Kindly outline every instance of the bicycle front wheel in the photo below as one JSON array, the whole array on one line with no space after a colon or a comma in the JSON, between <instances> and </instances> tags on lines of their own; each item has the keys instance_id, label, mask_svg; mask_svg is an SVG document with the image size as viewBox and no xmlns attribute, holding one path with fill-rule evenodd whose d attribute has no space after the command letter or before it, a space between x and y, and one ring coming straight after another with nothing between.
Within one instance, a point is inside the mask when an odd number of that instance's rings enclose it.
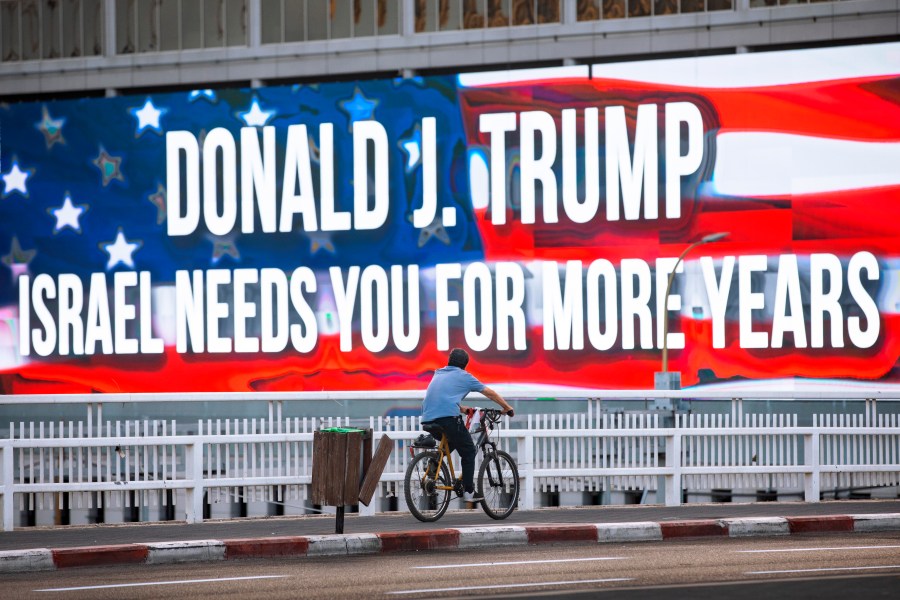
<instances>
[{"instance_id":1,"label":"bicycle front wheel","mask_svg":"<svg viewBox=\"0 0 900 600\"><path fill-rule=\"evenodd\" d=\"M478 490L483 497L482 507L486 514L492 518L498 520L506 519L516 508L519 496L520 484L517 466L513 458L507 453L503 451L497 451L486 454L479 469L478 480Z\"/></svg>"},{"instance_id":2,"label":"bicycle front wheel","mask_svg":"<svg viewBox=\"0 0 900 600\"><path fill-rule=\"evenodd\" d=\"M438 473L439 454L434 452L422 452L414 457L408 466L405 475L405 497L408 508L415 518L424 522L432 522L438 520L446 511L449 505L451 491L447 489L437 489L440 487L453 487L447 466L444 462L440 462L440 469Z\"/></svg>"}]
</instances>

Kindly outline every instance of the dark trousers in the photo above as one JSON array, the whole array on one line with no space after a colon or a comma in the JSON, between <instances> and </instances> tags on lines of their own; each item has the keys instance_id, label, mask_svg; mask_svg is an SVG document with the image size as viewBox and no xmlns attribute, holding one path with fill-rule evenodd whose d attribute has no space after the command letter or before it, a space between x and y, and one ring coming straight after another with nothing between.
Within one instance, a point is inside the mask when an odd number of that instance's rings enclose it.
<instances>
[{"instance_id":1,"label":"dark trousers","mask_svg":"<svg viewBox=\"0 0 900 600\"><path fill-rule=\"evenodd\" d=\"M446 417L437 419L433 422L441 426L447 437L451 450L456 452L460 455L462 467L462 478L465 491L474 492L474 475L475 459L477 451L470 434L464 425L462 417Z\"/></svg>"}]
</instances>

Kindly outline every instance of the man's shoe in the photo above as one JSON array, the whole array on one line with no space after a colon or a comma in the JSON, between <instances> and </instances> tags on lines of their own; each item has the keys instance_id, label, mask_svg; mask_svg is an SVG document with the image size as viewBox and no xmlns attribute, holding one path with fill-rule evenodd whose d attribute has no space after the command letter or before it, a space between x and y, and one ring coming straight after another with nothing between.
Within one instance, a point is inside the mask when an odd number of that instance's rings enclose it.
<instances>
[{"instance_id":1,"label":"man's shoe","mask_svg":"<svg viewBox=\"0 0 900 600\"><path fill-rule=\"evenodd\" d=\"M463 499L465 502L474 503L480 502L484 500L483 496L476 492L465 492L463 495Z\"/></svg>"}]
</instances>

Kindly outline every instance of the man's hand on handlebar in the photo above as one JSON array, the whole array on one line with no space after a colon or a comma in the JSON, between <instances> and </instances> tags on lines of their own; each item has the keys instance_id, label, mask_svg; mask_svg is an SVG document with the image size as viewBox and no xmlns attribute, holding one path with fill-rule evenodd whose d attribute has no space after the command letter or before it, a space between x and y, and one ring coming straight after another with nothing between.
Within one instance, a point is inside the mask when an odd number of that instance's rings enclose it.
<instances>
[{"instance_id":1,"label":"man's hand on handlebar","mask_svg":"<svg viewBox=\"0 0 900 600\"><path fill-rule=\"evenodd\" d=\"M503 410L502 413L507 415L511 418L514 417L514 411L511 407Z\"/></svg>"}]
</instances>

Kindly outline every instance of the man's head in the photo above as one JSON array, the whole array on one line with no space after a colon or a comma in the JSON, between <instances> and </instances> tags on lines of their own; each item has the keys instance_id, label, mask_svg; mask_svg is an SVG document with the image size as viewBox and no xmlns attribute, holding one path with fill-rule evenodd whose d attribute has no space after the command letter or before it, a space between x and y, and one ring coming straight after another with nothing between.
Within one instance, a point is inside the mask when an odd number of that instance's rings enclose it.
<instances>
[{"instance_id":1,"label":"man's head","mask_svg":"<svg viewBox=\"0 0 900 600\"><path fill-rule=\"evenodd\" d=\"M448 366L454 366L464 370L469 362L469 356L467 352L460 348L455 348L450 352Z\"/></svg>"}]
</instances>

